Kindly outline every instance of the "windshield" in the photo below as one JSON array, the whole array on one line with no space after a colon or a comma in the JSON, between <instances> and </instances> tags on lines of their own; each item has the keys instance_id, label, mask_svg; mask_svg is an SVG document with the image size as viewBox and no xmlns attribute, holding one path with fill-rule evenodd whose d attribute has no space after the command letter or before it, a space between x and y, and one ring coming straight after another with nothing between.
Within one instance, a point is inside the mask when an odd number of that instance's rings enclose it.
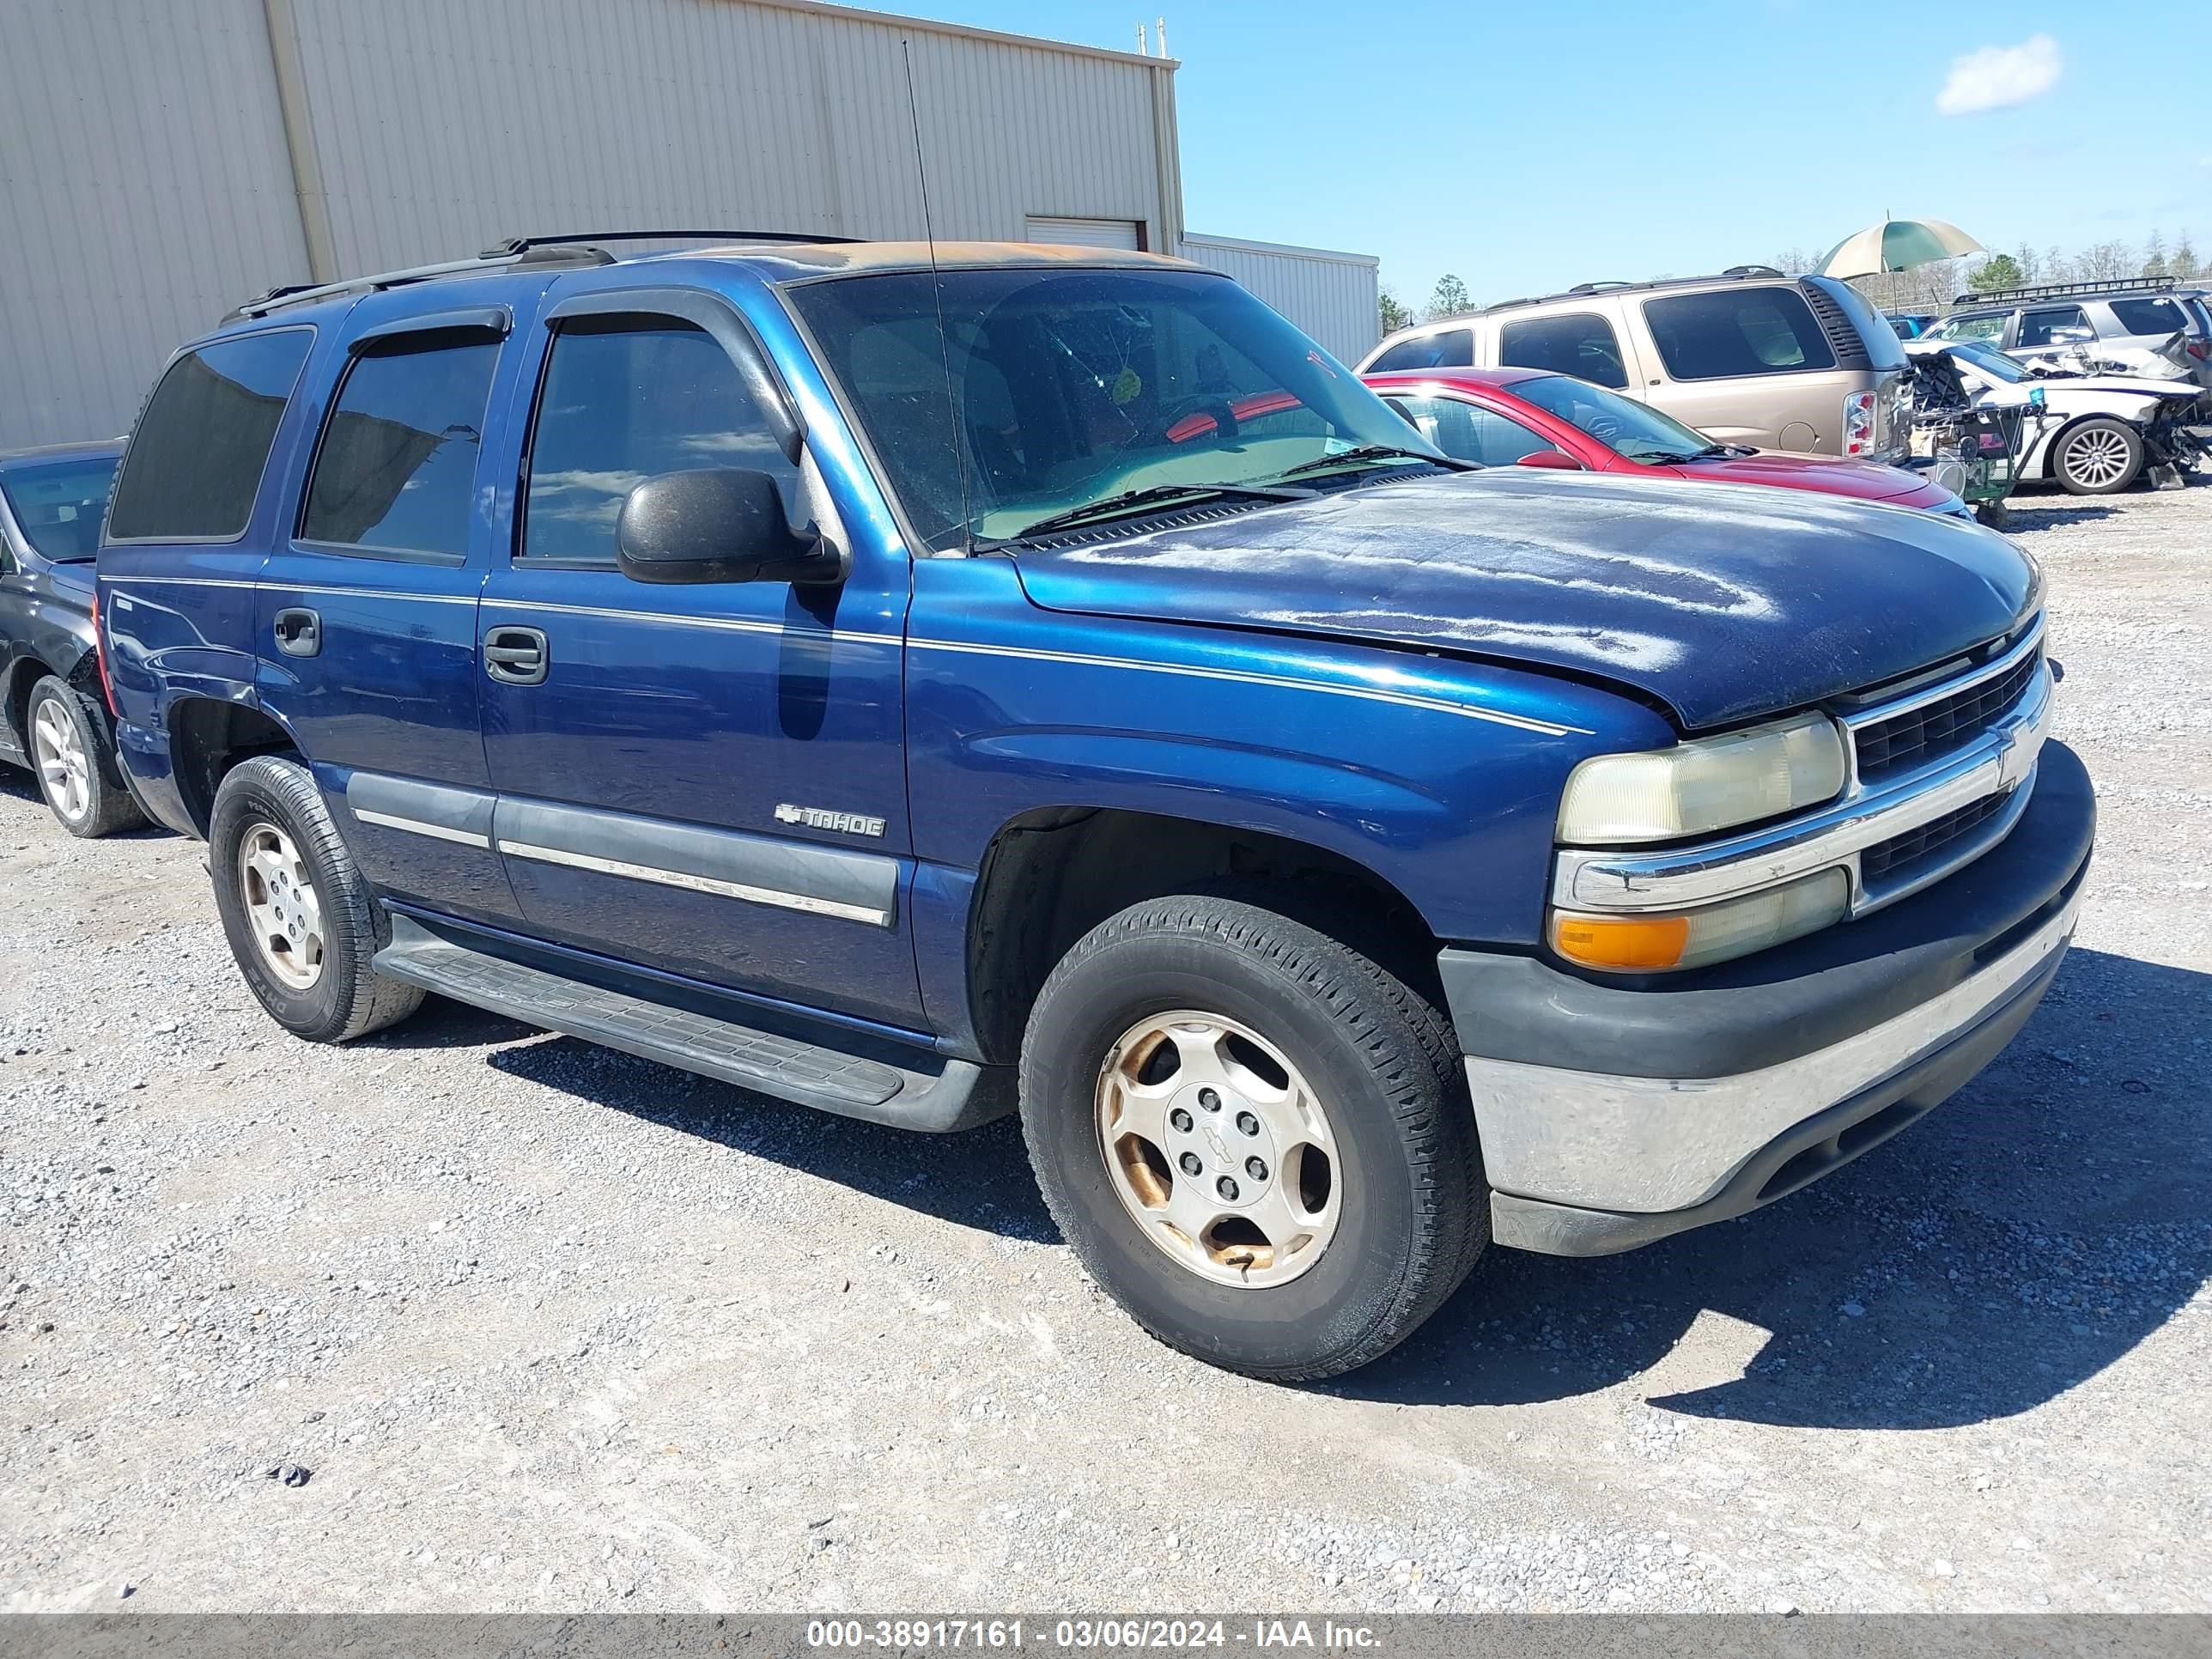
<instances>
[{"instance_id":1,"label":"windshield","mask_svg":"<svg viewBox=\"0 0 2212 1659\"><path fill-rule=\"evenodd\" d=\"M1110 269L994 269L945 271L939 293L929 272L885 274L805 283L786 291L859 421L922 544L933 551L1022 534L1030 526L1143 489L1165 501L1175 489L1273 484L1303 465L1291 487L1311 486L1327 475L1307 464L1371 445L1434 455L1432 447L1310 340L1231 281L1198 272Z\"/></svg>"},{"instance_id":2,"label":"windshield","mask_svg":"<svg viewBox=\"0 0 2212 1659\"><path fill-rule=\"evenodd\" d=\"M1960 342L1948 346L1949 354L1956 361L1968 364L1992 379L2007 383L2017 383L2027 378L2024 369L2019 362L2002 351L1978 343Z\"/></svg>"},{"instance_id":3,"label":"windshield","mask_svg":"<svg viewBox=\"0 0 2212 1659\"><path fill-rule=\"evenodd\" d=\"M1505 390L1600 440L1629 459L1649 463L1686 459L1712 447L1711 440L1656 410L1592 384L1566 376L1552 375L1512 382Z\"/></svg>"},{"instance_id":4,"label":"windshield","mask_svg":"<svg viewBox=\"0 0 2212 1659\"><path fill-rule=\"evenodd\" d=\"M35 551L52 562L89 561L96 555L102 520L118 459L112 455L20 466L0 476L0 490L4 490L11 514Z\"/></svg>"}]
</instances>

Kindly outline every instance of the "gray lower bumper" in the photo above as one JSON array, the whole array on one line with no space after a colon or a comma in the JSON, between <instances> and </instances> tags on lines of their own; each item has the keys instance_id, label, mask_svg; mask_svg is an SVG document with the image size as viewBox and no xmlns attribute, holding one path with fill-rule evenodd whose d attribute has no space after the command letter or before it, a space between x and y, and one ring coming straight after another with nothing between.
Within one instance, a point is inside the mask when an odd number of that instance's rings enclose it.
<instances>
[{"instance_id":1,"label":"gray lower bumper","mask_svg":"<svg viewBox=\"0 0 2212 1659\"><path fill-rule=\"evenodd\" d=\"M1737 1215L1791 1194L1876 1146L1940 1104L1996 1057L2027 1023L2055 975L2071 937L2081 899L2078 891L2064 910L2022 943L1942 998L1824 1050L1737 1078L1676 1083L1564 1072L1471 1059L1467 1061L1487 1159L1504 1152L1505 1163L1491 1162L1493 1239L1503 1244L1566 1256L1612 1254ZM1550 1115L1533 1134L1530 1109Z\"/></svg>"}]
</instances>

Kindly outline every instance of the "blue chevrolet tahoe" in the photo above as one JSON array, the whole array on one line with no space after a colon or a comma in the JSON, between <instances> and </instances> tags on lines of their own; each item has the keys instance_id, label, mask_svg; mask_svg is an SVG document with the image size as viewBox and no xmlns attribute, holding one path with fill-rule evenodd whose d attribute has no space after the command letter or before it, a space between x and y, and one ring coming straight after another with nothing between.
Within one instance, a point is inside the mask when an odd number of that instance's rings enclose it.
<instances>
[{"instance_id":1,"label":"blue chevrolet tahoe","mask_svg":"<svg viewBox=\"0 0 2212 1659\"><path fill-rule=\"evenodd\" d=\"M170 362L128 441L98 559L103 653L131 786L155 817L208 842L215 899L241 972L274 1019L305 1040L340 1042L405 1017L428 991L816 1108L919 1130L956 1131L1017 1108L1050 1211L1093 1277L1158 1337L1220 1365L1281 1380L1338 1374L1384 1352L1449 1297L1486 1244L1598 1255L1735 1216L1793 1191L1894 1134L1959 1088L2022 1026L2073 933L2095 814L2083 767L2053 741L2039 572L2002 537L1930 515L1770 490L1662 486L1448 461L1313 343L1228 280L1172 260L1079 250L732 240L695 252L623 258L571 241L519 242L476 261L264 297Z\"/></svg>"}]
</instances>

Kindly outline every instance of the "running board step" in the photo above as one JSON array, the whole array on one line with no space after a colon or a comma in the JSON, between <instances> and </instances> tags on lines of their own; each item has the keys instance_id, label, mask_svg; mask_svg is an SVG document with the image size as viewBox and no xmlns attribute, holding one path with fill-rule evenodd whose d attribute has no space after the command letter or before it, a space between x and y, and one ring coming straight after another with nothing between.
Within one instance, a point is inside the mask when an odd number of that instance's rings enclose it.
<instances>
[{"instance_id":1,"label":"running board step","mask_svg":"<svg viewBox=\"0 0 2212 1659\"><path fill-rule=\"evenodd\" d=\"M924 1132L943 1133L974 1127L1011 1110L1012 1092L1005 1069L948 1058L935 1073L909 1069L629 994L471 948L442 936L404 916L394 916L392 942L376 955L372 966L380 975L520 1021L831 1113Z\"/></svg>"}]
</instances>

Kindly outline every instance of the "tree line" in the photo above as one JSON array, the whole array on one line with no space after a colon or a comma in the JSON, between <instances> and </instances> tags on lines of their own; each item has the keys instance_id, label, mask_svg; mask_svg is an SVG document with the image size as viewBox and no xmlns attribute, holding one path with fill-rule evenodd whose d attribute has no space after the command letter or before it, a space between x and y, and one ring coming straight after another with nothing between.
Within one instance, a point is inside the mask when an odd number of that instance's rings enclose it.
<instances>
[{"instance_id":1,"label":"tree line","mask_svg":"<svg viewBox=\"0 0 2212 1659\"><path fill-rule=\"evenodd\" d=\"M1984 294L2044 283L2094 283L2136 277L2212 282L2212 265L2197 253L2186 230L2171 245L2154 229L2144 244L2105 241L2069 252L2054 245L2040 250L2023 242L2014 249L1940 261L1910 270L1853 279L1855 287L1883 310L1935 313L1948 310L1957 295ZM1414 323L1443 320L1480 308L1459 276L1447 273L1423 302L1404 301L1387 283L1380 288L1378 310L1384 335ZM1816 270L1824 251L1790 248L1769 261L1776 269L1792 276Z\"/></svg>"}]
</instances>

